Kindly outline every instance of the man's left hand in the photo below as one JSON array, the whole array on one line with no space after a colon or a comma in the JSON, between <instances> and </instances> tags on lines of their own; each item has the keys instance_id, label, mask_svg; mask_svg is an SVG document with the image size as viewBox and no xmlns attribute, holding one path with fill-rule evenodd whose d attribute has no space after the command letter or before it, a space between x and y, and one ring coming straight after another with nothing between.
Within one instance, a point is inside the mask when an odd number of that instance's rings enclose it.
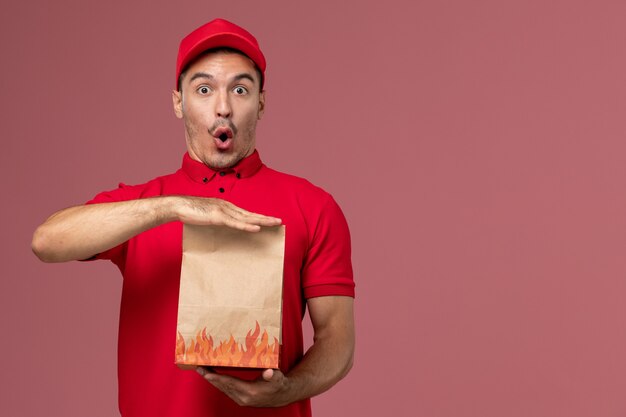
<instances>
[{"instance_id":1,"label":"man's left hand","mask_svg":"<svg viewBox=\"0 0 626 417\"><path fill-rule=\"evenodd\" d=\"M254 407L276 407L286 405L291 401L288 399L289 385L289 380L279 369L266 369L258 379L254 381L246 381L233 377L219 374L206 367L198 367L197 371L205 379L236 402L238 405Z\"/></svg>"}]
</instances>

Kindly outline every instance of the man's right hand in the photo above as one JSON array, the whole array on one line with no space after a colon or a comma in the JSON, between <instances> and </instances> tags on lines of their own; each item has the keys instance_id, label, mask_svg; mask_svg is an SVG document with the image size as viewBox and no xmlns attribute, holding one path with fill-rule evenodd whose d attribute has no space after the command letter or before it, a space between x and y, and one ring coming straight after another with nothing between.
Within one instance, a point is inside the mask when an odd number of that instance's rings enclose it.
<instances>
[{"instance_id":1,"label":"man's right hand","mask_svg":"<svg viewBox=\"0 0 626 417\"><path fill-rule=\"evenodd\" d=\"M59 211L48 218L33 234L32 249L41 260L47 262L60 262L87 259L122 243L144 231L165 223L178 220L184 223L200 225L222 225L250 232L259 231L262 226L276 226L282 224L280 219L249 212L221 199L184 196L164 196L136 200L76 206Z\"/></svg>"},{"instance_id":2,"label":"man's right hand","mask_svg":"<svg viewBox=\"0 0 626 417\"><path fill-rule=\"evenodd\" d=\"M187 224L204 225L222 225L246 231L255 232L260 230L261 226L277 226L281 224L281 220L274 217L270 217L244 210L227 201L219 199L213 198L192 197L188 196L180 197L176 196L171 198L176 199L175 210L175 219Z\"/></svg>"}]
</instances>

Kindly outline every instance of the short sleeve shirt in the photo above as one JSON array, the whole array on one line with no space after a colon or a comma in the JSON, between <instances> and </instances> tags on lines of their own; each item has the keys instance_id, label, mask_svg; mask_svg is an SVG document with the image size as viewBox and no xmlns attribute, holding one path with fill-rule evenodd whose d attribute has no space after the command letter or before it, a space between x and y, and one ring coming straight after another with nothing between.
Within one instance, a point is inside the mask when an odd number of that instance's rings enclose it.
<instances>
[{"instance_id":1,"label":"short sleeve shirt","mask_svg":"<svg viewBox=\"0 0 626 417\"><path fill-rule=\"evenodd\" d=\"M117 189L99 194L87 204L115 202L169 195L182 195L221 198L250 211L281 218L286 230L284 272L281 370L287 373L303 356L302 322L307 298L336 295L354 297L349 229L341 210L330 194L303 179L273 170L265 166L256 151L232 168L215 171L185 154L181 169L170 175L159 177L144 184L132 186L121 184ZM99 259L109 259L118 266L123 275L118 354L119 406L123 417L164 416L208 417L213 416L310 416L310 402L306 400L280 408L265 409L240 407L194 372L179 370L174 362L179 283L182 258L182 222L171 222L146 231L118 246L98 255ZM254 379L260 375L258 371L231 370L227 372L241 378Z\"/></svg>"}]
</instances>

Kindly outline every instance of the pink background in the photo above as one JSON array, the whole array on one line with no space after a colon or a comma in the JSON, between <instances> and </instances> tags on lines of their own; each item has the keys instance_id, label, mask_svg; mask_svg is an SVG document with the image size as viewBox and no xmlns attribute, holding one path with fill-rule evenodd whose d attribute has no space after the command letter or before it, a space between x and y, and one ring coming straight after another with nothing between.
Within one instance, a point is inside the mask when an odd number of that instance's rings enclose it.
<instances>
[{"instance_id":1,"label":"pink background","mask_svg":"<svg viewBox=\"0 0 626 417\"><path fill-rule=\"evenodd\" d=\"M170 96L178 40L188 31L216 16L230 18L256 34L268 58L267 111L258 133L259 149L267 165L307 178L331 192L342 206L352 229L357 290L358 351L354 370L341 384L313 401L317 416L528 417L626 417L626 3L622 1L481 0L352 2L234 1L36 1L3 3L0 14L2 118L2 255L5 272L0 283L2 338L0 385L0 416L110 416L116 414L116 337L121 277L108 263L44 265L29 252L32 232L52 211L90 199L98 191L115 187L119 181L138 183L178 168L184 149L182 124L172 114Z\"/></svg>"}]
</instances>

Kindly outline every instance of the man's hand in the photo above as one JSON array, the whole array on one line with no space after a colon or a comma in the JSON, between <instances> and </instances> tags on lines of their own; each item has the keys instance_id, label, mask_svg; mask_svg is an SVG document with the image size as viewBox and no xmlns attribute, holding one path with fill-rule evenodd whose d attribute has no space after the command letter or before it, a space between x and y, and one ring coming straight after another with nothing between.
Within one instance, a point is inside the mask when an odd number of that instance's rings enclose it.
<instances>
[{"instance_id":1,"label":"man's hand","mask_svg":"<svg viewBox=\"0 0 626 417\"><path fill-rule=\"evenodd\" d=\"M289 380L280 370L274 369L268 369L264 370L260 378L255 381L244 381L230 376L217 374L209 368L205 367L198 367L197 372L218 389L227 395L236 402L239 406L262 407L277 407L286 405L292 401L289 397Z\"/></svg>"},{"instance_id":2,"label":"man's hand","mask_svg":"<svg viewBox=\"0 0 626 417\"><path fill-rule=\"evenodd\" d=\"M281 220L277 218L266 216L248 211L238 207L227 201L216 198L208 198L185 196L172 197L175 203L174 208L174 213L169 213L175 215L175 219L187 224L204 225L222 225L246 231L254 232L260 230L261 226L276 226L281 224Z\"/></svg>"}]
</instances>

